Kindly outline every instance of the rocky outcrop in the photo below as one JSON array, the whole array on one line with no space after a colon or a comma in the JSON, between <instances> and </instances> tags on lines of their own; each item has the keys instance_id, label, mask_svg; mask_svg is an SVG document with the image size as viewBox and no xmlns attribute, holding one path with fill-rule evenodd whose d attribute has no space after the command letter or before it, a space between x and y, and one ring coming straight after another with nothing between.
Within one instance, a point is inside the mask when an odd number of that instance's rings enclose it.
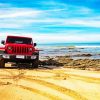
<instances>
[{"instance_id":1,"label":"rocky outcrop","mask_svg":"<svg viewBox=\"0 0 100 100\"><path fill-rule=\"evenodd\" d=\"M57 66L63 66L67 68L70 68L68 67L73 68L77 68L85 70L86 68L88 70L92 68L92 69L96 70L100 70L100 59L79 59L75 60L71 58L69 57L71 56L58 56L54 59L55 58L48 58L47 60L41 61L40 60L40 65L44 65L42 66L47 65L51 66L49 65Z\"/></svg>"}]
</instances>

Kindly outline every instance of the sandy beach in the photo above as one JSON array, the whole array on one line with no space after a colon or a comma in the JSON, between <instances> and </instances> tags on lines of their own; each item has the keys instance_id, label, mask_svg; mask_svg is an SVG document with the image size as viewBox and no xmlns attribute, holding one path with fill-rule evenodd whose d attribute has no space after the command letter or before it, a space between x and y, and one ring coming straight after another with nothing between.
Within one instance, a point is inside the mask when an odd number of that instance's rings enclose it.
<instances>
[{"instance_id":1,"label":"sandy beach","mask_svg":"<svg viewBox=\"0 0 100 100\"><path fill-rule=\"evenodd\" d=\"M51 66L46 66L49 68L41 67L37 68L39 69L24 69L10 68L0 69L0 98L2 98L2 100L99 100L100 96L100 71L94 71L82 70L70 68L65 68L62 66L53 66L49 65ZM6 66L10 66L10 64L6 64ZM52 69L49 69L50 68Z\"/></svg>"},{"instance_id":2,"label":"sandy beach","mask_svg":"<svg viewBox=\"0 0 100 100\"><path fill-rule=\"evenodd\" d=\"M0 70L0 98L2 98L2 100L41 100L39 99L48 100L99 100L100 96L100 91L99 93L100 87L100 76L99 72L94 72L78 70L73 69L59 68L60 69L49 70L45 69L29 70L8 69L4 69Z\"/></svg>"}]
</instances>

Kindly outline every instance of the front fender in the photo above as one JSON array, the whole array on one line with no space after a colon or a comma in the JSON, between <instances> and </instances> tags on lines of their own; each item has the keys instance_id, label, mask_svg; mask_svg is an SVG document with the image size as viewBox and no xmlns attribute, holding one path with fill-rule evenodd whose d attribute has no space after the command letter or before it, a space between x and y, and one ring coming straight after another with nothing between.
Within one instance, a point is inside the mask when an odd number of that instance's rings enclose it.
<instances>
[{"instance_id":1,"label":"front fender","mask_svg":"<svg viewBox=\"0 0 100 100\"><path fill-rule=\"evenodd\" d=\"M0 47L0 51L5 51L5 47Z\"/></svg>"}]
</instances>

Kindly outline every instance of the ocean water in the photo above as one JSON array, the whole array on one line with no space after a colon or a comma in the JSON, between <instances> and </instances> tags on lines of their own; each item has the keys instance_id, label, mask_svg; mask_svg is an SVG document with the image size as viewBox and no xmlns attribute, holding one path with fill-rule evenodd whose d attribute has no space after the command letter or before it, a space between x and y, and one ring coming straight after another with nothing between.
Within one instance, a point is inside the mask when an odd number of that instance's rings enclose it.
<instances>
[{"instance_id":1,"label":"ocean water","mask_svg":"<svg viewBox=\"0 0 100 100\"><path fill-rule=\"evenodd\" d=\"M70 56L75 59L100 59L100 43L55 43L53 44L40 44L37 46L40 51L40 58L43 58L47 56L53 57L58 56ZM83 54L89 54L93 55L89 57L83 56L79 56L77 55L81 55Z\"/></svg>"},{"instance_id":2,"label":"ocean water","mask_svg":"<svg viewBox=\"0 0 100 100\"><path fill-rule=\"evenodd\" d=\"M83 47L100 47L100 43L49 43L47 44L38 44L39 47L44 47L42 46L49 47L63 47L70 46Z\"/></svg>"}]
</instances>

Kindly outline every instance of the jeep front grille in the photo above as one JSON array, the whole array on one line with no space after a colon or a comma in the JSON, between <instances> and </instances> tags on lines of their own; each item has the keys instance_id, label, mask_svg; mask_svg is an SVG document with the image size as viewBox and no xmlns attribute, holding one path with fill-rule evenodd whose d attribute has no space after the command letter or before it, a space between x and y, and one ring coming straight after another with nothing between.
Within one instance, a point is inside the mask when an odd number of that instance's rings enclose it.
<instances>
[{"instance_id":1,"label":"jeep front grille","mask_svg":"<svg viewBox=\"0 0 100 100\"><path fill-rule=\"evenodd\" d=\"M28 52L28 47L24 46L15 46L11 49L13 49L12 52L12 53L19 54L28 54L29 50Z\"/></svg>"}]
</instances>

